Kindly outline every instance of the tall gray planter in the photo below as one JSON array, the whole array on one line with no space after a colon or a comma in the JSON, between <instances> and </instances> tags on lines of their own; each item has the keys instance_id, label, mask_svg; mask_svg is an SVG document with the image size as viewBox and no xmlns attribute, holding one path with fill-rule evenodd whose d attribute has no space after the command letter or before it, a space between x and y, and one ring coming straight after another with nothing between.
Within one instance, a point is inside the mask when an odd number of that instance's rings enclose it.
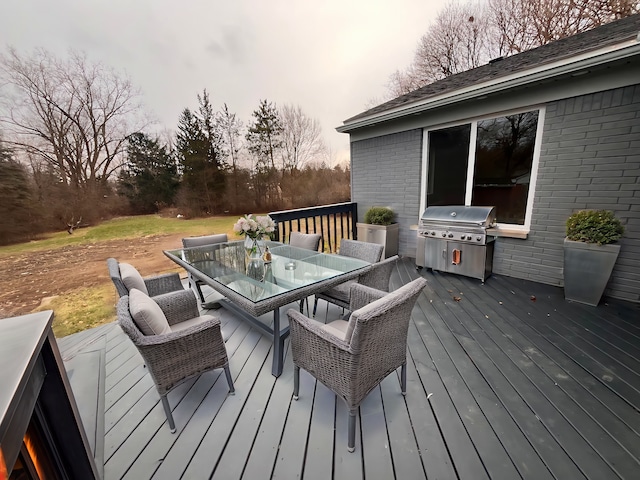
<instances>
[{"instance_id":1,"label":"tall gray planter","mask_svg":"<svg viewBox=\"0 0 640 480\"><path fill-rule=\"evenodd\" d=\"M564 289L565 299L593 306L597 306L608 283L620 250L620 246L611 244L607 245L600 245L564 239Z\"/></svg>"},{"instance_id":2,"label":"tall gray planter","mask_svg":"<svg viewBox=\"0 0 640 480\"><path fill-rule=\"evenodd\" d=\"M399 223L394 223L390 225L377 225L362 223L356 223L357 231L357 237L359 241L378 244L383 246L383 254L382 258L388 258L398 254L399 234Z\"/></svg>"}]
</instances>

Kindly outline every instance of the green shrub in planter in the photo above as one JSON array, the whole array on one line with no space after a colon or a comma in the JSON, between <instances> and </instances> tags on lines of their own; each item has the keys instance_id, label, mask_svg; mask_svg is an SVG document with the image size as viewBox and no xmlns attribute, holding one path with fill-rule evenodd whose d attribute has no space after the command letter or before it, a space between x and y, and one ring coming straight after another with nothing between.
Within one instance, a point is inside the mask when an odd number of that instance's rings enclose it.
<instances>
[{"instance_id":1,"label":"green shrub in planter","mask_svg":"<svg viewBox=\"0 0 640 480\"><path fill-rule=\"evenodd\" d=\"M379 225L388 225L392 224L393 220L394 213L390 208L386 207L374 207L369 208L365 214L364 218L364 222L368 224Z\"/></svg>"},{"instance_id":2,"label":"green shrub in planter","mask_svg":"<svg viewBox=\"0 0 640 480\"><path fill-rule=\"evenodd\" d=\"M575 241L579 241L601 245L612 243L620 239L624 231L624 227L611 211L603 210L585 210L574 213L570 216L566 223L566 235L569 240Z\"/></svg>"}]
</instances>

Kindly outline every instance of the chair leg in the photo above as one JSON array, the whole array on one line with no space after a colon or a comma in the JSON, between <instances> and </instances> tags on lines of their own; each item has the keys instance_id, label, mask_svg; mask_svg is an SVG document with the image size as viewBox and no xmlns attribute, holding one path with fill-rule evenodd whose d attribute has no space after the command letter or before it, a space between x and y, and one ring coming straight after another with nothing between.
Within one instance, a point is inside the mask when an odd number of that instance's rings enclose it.
<instances>
[{"instance_id":1,"label":"chair leg","mask_svg":"<svg viewBox=\"0 0 640 480\"><path fill-rule=\"evenodd\" d=\"M235 395L235 389L230 371L229 365L227 363L224 368L226 378L229 388L229 394L231 395Z\"/></svg>"},{"instance_id":2,"label":"chair leg","mask_svg":"<svg viewBox=\"0 0 640 480\"><path fill-rule=\"evenodd\" d=\"M298 401L299 397L299 385L300 367L296 365L294 365L294 386L293 399Z\"/></svg>"},{"instance_id":3,"label":"chair leg","mask_svg":"<svg viewBox=\"0 0 640 480\"><path fill-rule=\"evenodd\" d=\"M161 396L161 399L165 413L170 429L171 433L175 433L176 430L174 420L172 414L171 408L168 401L166 394Z\"/></svg>"},{"instance_id":4,"label":"chair leg","mask_svg":"<svg viewBox=\"0 0 640 480\"><path fill-rule=\"evenodd\" d=\"M355 440L356 420L357 408L353 409L350 409L349 413L348 430L348 451L351 453L355 451Z\"/></svg>"},{"instance_id":5,"label":"chair leg","mask_svg":"<svg viewBox=\"0 0 640 480\"><path fill-rule=\"evenodd\" d=\"M406 395L407 380L406 379L406 360L401 366L401 389L402 395Z\"/></svg>"},{"instance_id":6,"label":"chair leg","mask_svg":"<svg viewBox=\"0 0 640 480\"><path fill-rule=\"evenodd\" d=\"M205 303L205 299L200 285L199 285L196 280L195 285L195 286L201 301L201 304Z\"/></svg>"}]
</instances>

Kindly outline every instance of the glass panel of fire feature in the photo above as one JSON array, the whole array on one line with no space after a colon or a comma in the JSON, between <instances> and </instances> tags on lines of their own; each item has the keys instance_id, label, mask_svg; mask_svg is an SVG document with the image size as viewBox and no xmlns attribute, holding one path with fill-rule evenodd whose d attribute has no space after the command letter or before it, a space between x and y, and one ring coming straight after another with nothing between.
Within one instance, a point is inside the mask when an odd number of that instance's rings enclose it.
<instances>
[{"instance_id":1,"label":"glass panel of fire feature","mask_svg":"<svg viewBox=\"0 0 640 480\"><path fill-rule=\"evenodd\" d=\"M55 448L52 443L47 440L47 436L44 432L37 414L33 414L24 437L23 443L17 460L14 465L8 480L36 480L40 479L45 480L61 478L57 473L57 469L53 460L51 449Z\"/></svg>"}]
</instances>

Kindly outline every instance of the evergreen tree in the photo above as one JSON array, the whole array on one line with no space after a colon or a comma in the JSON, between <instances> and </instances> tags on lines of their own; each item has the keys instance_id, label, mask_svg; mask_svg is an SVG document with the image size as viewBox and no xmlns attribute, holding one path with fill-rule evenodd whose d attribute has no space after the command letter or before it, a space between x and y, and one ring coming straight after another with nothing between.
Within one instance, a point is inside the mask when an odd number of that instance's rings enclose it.
<instances>
[{"instance_id":1,"label":"evergreen tree","mask_svg":"<svg viewBox=\"0 0 640 480\"><path fill-rule=\"evenodd\" d=\"M282 122L277 109L275 105L265 100L261 100L258 110L253 112L254 124L250 126L246 135L249 151L257 158L257 165L263 168L270 168L275 170L275 154L282 146L283 142L282 138L283 130Z\"/></svg>"},{"instance_id":2,"label":"evergreen tree","mask_svg":"<svg viewBox=\"0 0 640 480\"><path fill-rule=\"evenodd\" d=\"M173 204L175 194L179 185L177 174L177 168L174 158L165 146L160 144L159 139L154 139L143 133L138 132L129 137L126 151L127 157L125 168L120 172L119 192L127 197L132 207L136 213L156 213L160 207Z\"/></svg>"},{"instance_id":3,"label":"evergreen tree","mask_svg":"<svg viewBox=\"0 0 640 480\"><path fill-rule=\"evenodd\" d=\"M255 170L252 184L254 191L256 203L261 206L276 208L279 204L281 197L278 181L279 176L275 164L275 157L282 145L283 126L276 106L266 100L261 100L258 110L253 112L254 122L248 129L246 137L248 149L256 159Z\"/></svg>"},{"instance_id":4,"label":"evergreen tree","mask_svg":"<svg viewBox=\"0 0 640 480\"><path fill-rule=\"evenodd\" d=\"M224 210L223 200L224 196L226 163L224 161L225 152L223 147L224 143L219 116L215 114L210 103L208 93L204 89L203 96L198 95L199 107L197 114L187 108L182 113L178 123L178 132L176 140L176 147L179 161L181 165L183 178L182 199L187 206L199 213L210 214L219 213Z\"/></svg>"},{"instance_id":5,"label":"evergreen tree","mask_svg":"<svg viewBox=\"0 0 640 480\"><path fill-rule=\"evenodd\" d=\"M38 216L33 199L32 189L28 174L24 166L17 161L13 159L11 151L0 142L0 209L4 212L0 216L0 244L5 244L27 240L30 236L38 231Z\"/></svg>"}]
</instances>

